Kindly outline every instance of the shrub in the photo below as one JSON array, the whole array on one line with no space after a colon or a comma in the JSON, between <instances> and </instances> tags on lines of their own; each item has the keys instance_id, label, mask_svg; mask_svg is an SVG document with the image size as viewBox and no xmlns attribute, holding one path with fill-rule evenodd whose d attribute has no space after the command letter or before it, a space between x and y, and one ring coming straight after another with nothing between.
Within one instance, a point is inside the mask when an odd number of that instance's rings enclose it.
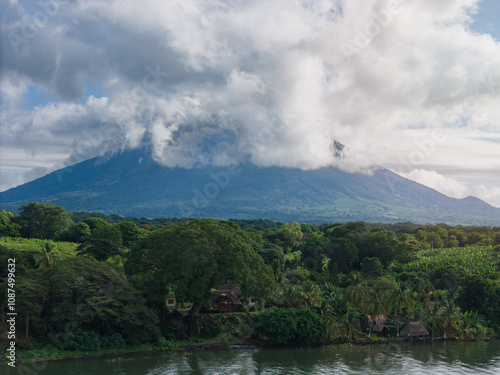
<instances>
[{"instance_id":1,"label":"shrub","mask_svg":"<svg viewBox=\"0 0 500 375\"><path fill-rule=\"evenodd\" d=\"M272 308L258 315L256 319L255 327L259 334L268 338L270 345L303 344L318 344L323 342L323 338L326 330L326 324L321 316L312 311L303 307L301 308L284 309Z\"/></svg>"}]
</instances>

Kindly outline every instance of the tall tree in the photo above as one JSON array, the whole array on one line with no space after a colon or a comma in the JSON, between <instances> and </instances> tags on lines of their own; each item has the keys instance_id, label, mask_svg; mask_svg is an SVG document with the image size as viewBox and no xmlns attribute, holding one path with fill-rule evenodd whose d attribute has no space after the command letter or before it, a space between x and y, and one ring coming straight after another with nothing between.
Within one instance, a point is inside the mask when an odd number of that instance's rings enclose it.
<instances>
[{"instance_id":1,"label":"tall tree","mask_svg":"<svg viewBox=\"0 0 500 375\"><path fill-rule=\"evenodd\" d=\"M96 227L90 236L84 239L83 241L77 249L81 255L89 255L100 261L103 261L112 256L123 254L123 243L122 234L119 228L116 224L107 224L104 226Z\"/></svg>"},{"instance_id":2,"label":"tall tree","mask_svg":"<svg viewBox=\"0 0 500 375\"><path fill-rule=\"evenodd\" d=\"M368 338L369 336L370 339L373 326L375 322L377 315L387 315L390 310L390 302L389 297L387 291L373 289L368 297L364 307L365 312L369 315L372 321L370 325Z\"/></svg>"},{"instance_id":3,"label":"tall tree","mask_svg":"<svg viewBox=\"0 0 500 375\"><path fill-rule=\"evenodd\" d=\"M18 224L12 220L14 216L11 212L8 212L4 210L0 210L0 236L3 236L18 237L20 233L19 232L20 228L19 224Z\"/></svg>"},{"instance_id":4,"label":"tall tree","mask_svg":"<svg viewBox=\"0 0 500 375\"><path fill-rule=\"evenodd\" d=\"M25 237L31 238L52 239L56 239L60 233L68 229L72 222L70 213L69 213L62 207L48 203L38 203L36 200L21 207L19 216L15 218L16 222L20 224L21 228L21 234Z\"/></svg>"},{"instance_id":5,"label":"tall tree","mask_svg":"<svg viewBox=\"0 0 500 375\"><path fill-rule=\"evenodd\" d=\"M322 294L321 290L317 284L309 280L307 280L299 284L299 290L301 294L306 306L308 310L311 305L315 307L321 304Z\"/></svg>"},{"instance_id":6,"label":"tall tree","mask_svg":"<svg viewBox=\"0 0 500 375\"><path fill-rule=\"evenodd\" d=\"M274 276L271 267L266 265L263 260L240 233L241 229L235 223L206 219L197 219L181 224L173 224L159 230L140 240L132 250L125 266L127 274L134 275L136 283L150 298L160 303L165 300L167 284L175 285L175 293L179 301L193 301L192 312L195 316L201 307L211 297L211 288L217 288L226 283L239 285L244 295L265 298L271 294L274 282Z\"/></svg>"},{"instance_id":7,"label":"tall tree","mask_svg":"<svg viewBox=\"0 0 500 375\"><path fill-rule=\"evenodd\" d=\"M414 299L413 299L411 291L407 289L402 289L401 284L397 283L395 288L391 293L391 298L393 305L394 310L396 311L397 317L397 337L399 337L400 331L400 320L399 318L402 313L404 307L410 309L408 310L413 310L415 303Z\"/></svg>"},{"instance_id":8,"label":"tall tree","mask_svg":"<svg viewBox=\"0 0 500 375\"><path fill-rule=\"evenodd\" d=\"M366 297L368 292L367 288L364 284L360 283L361 284L351 285L346 288L343 294L344 300L347 305L353 308L361 307L365 302Z\"/></svg>"},{"instance_id":9,"label":"tall tree","mask_svg":"<svg viewBox=\"0 0 500 375\"><path fill-rule=\"evenodd\" d=\"M442 327L444 331L444 338L446 339L451 333L453 329L457 329L459 324L461 323L462 315L459 308L452 302L448 302L438 310L438 314Z\"/></svg>"},{"instance_id":10,"label":"tall tree","mask_svg":"<svg viewBox=\"0 0 500 375\"><path fill-rule=\"evenodd\" d=\"M57 252L57 244L50 240L47 240L42 242L42 253L37 256L36 260L39 268L52 268L60 258L59 254Z\"/></svg>"}]
</instances>

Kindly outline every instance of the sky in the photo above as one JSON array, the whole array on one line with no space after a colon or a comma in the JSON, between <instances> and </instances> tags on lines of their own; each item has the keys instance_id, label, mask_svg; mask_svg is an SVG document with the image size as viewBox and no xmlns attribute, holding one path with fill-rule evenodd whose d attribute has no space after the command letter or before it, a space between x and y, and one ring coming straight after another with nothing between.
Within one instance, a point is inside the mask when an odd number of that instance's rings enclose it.
<instances>
[{"instance_id":1,"label":"sky","mask_svg":"<svg viewBox=\"0 0 500 375\"><path fill-rule=\"evenodd\" d=\"M381 166L458 199L472 194L500 208L500 1L494 0L164 0L133 1L129 0L44 0L40 1L0 0L0 192L53 171L105 153L147 147L156 161L164 166L190 168L211 164L222 166L246 161L261 166L277 166L313 169L332 165L352 173L371 173Z\"/></svg>"}]
</instances>

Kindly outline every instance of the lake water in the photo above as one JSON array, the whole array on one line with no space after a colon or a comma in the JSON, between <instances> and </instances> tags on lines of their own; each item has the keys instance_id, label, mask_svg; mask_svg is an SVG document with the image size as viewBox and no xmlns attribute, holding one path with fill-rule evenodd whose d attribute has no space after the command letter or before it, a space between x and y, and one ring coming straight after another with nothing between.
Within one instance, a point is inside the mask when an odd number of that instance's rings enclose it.
<instances>
[{"instance_id":1,"label":"lake water","mask_svg":"<svg viewBox=\"0 0 500 375\"><path fill-rule=\"evenodd\" d=\"M396 374L400 375L435 374L500 374L500 339L487 342L445 342L410 344L392 344L347 348L341 348L332 346L323 348L290 348L268 349L246 347L232 348L214 351L167 352L96 357L51 361L34 364L18 365L18 371L0 367L0 373L8 375L12 374L63 375L151 375L178 374L349 374Z\"/></svg>"}]
</instances>

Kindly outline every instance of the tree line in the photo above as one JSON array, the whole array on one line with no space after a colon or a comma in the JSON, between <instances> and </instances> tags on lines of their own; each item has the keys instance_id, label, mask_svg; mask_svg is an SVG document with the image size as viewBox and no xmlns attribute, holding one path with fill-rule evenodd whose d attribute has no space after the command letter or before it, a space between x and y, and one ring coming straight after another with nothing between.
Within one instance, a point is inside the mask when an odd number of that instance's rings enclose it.
<instances>
[{"instance_id":1,"label":"tree line","mask_svg":"<svg viewBox=\"0 0 500 375\"><path fill-rule=\"evenodd\" d=\"M253 329L271 344L309 344L331 342L347 342L365 337L371 338L377 317L384 316L385 329L376 335L398 337L403 326L412 321L420 321L433 337L471 339L493 337L498 333L500 322L500 227L471 227L406 223L390 224L358 222L327 224L283 223L267 220L166 219L162 220L136 219L86 213L70 214L61 207L46 203L31 202L19 208L19 213L0 212L0 236L43 239L39 251L29 252L0 247L0 264L6 264L6 258L15 257L17 262L20 324L25 342L44 342L69 350L93 350L139 343L163 343L214 332L213 327L204 326L203 310L211 304L212 291L224 284L240 285L242 301L251 296L259 301ZM459 249L463 253L481 253L477 259L490 265L488 275L479 274L480 267L467 267L448 261L435 262L429 269L428 259L443 256L444 249ZM3 324L5 324L6 268L0 269ZM64 256L58 249L62 241L75 243L75 256ZM165 299L174 294L181 309L172 311L166 308ZM244 311L249 308L242 304L239 310Z\"/></svg>"}]
</instances>

